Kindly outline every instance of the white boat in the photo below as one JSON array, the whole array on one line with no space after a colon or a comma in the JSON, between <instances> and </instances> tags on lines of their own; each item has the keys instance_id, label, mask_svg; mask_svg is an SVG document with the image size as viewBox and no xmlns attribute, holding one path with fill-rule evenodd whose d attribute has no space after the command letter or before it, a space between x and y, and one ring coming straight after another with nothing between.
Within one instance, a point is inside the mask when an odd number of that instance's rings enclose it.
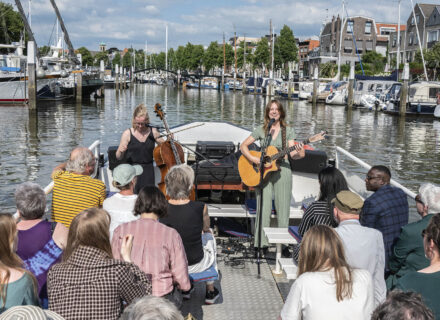
<instances>
[{"instance_id":1,"label":"white boat","mask_svg":"<svg viewBox=\"0 0 440 320\"><path fill-rule=\"evenodd\" d=\"M338 82L334 82L331 87L331 91L329 95L326 97L325 102L326 104L335 105L346 105L347 99L347 87L348 83L344 81L340 81Z\"/></svg>"},{"instance_id":2,"label":"white boat","mask_svg":"<svg viewBox=\"0 0 440 320\"><path fill-rule=\"evenodd\" d=\"M301 100L306 100L310 97L312 96L313 90L313 82L301 82L299 85L299 89L298 98Z\"/></svg>"},{"instance_id":3,"label":"white boat","mask_svg":"<svg viewBox=\"0 0 440 320\"><path fill-rule=\"evenodd\" d=\"M371 97L366 99L364 96L368 95L369 96L373 96L379 99L383 95L395 84L399 82L394 81L382 80L357 80L355 86L353 96L353 104L357 106L366 107L365 100L371 101ZM364 104L362 101L363 96L364 98Z\"/></svg>"}]
</instances>

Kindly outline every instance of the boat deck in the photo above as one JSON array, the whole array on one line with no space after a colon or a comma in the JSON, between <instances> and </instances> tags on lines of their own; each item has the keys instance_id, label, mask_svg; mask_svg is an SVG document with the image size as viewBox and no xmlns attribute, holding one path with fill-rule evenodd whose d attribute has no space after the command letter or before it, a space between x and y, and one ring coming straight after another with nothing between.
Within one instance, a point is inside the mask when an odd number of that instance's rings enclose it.
<instances>
[{"instance_id":1,"label":"boat deck","mask_svg":"<svg viewBox=\"0 0 440 320\"><path fill-rule=\"evenodd\" d=\"M256 259L246 258L246 254L241 253L230 255L223 254L219 246L218 251L218 266L220 279L214 283L220 292L220 296L216 303L212 305L204 305L205 289L205 283L197 283L190 299L183 302L182 313L185 317L190 312L197 320L206 319L214 320L235 319L251 320L266 319L277 319L279 315L285 299L289 291L292 281L287 280L284 275L278 276L274 276L271 271L274 266L275 253L271 251L267 255L269 259L262 259L260 266L260 277L258 277Z\"/></svg>"}]
</instances>

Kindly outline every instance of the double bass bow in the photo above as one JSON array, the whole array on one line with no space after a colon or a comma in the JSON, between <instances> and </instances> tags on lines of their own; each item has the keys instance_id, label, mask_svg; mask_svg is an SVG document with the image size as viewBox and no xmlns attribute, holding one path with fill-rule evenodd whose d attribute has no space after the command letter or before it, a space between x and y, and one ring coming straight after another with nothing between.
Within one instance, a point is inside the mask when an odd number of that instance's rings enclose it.
<instances>
[{"instance_id":1,"label":"double bass bow","mask_svg":"<svg viewBox=\"0 0 440 320\"><path fill-rule=\"evenodd\" d=\"M153 156L157 166L160 170L161 174L161 180L158 184L158 188L166 195L165 177L171 167L184 163L184 154L182 146L178 142L174 141L172 136L163 111L160 103L156 103L154 107L154 111L158 117L163 121L164 127L166 131L167 139L165 142L155 147L153 151ZM195 193L193 189L190 196L190 200L195 200Z\"/></svg>"}]
</instances>

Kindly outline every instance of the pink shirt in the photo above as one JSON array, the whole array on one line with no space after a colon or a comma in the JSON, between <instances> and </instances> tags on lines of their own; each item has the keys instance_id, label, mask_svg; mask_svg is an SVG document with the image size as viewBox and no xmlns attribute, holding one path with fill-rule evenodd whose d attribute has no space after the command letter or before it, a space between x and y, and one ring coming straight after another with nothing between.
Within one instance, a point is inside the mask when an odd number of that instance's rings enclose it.
<instances>
[{"instance_id":1,"label":"pink shirt","mask_svg":"<svg viewBox=\"0 0 440 320\"><path fill-rule=\"evenodd\" d=\"M130 234L134 236L131 256L132 262L136 264L144 272L152 275L153 296L163 296L169 293L173 290L173 284L176 284L182 291L187 291L191 288L188 272L188 265L186 256L181 237L175 229L168 227L153 219L146 219L142 218L138 220L122 224L115 229L112 240L112 250L115 259L123 260L120 253L122 239L125 235Z\"/></svg>"}]
</instances>

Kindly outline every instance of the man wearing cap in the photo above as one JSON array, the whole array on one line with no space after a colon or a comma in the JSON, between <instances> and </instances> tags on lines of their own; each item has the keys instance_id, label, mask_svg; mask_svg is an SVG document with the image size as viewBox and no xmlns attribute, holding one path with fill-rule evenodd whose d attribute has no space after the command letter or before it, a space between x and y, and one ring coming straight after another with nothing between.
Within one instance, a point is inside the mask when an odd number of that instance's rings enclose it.
<instances>
[{"instance_id":1,"label":"man wearing cap","mask_svg":"<svg viewBox=\"0 0 440 320\"><path fill-rule=\"evenodd\" d=\"M142 174L143 170L142 166L138 165L121 164L113 170L113 186L119 189L121 191L104 200L103 207L111 216L110 231L110 238L112 238L113 232L119 225L128 222L138 219L140 217L134 216L133 211L137 196L134 192L135 187L138 176Z\"/></svg>"},{"instance_id":2,"label":"man wearing cap","mask_svg":"<svg viewBox=\"0 0 440 320\"><path fill-rule=\"evenodd\" d=\"M385 258L384 245L382 235L378 230L371 228L361 226L359 219L359 215L364 203L362 199L356 194L347 190L339 192L332 201L334 205L334 216L339 225L335 230L343 241L347 262L352 268L367 269L373 277L375 305L376 306L383 302L386 297L386 286L384 278Z\"/></svg>"},{"instance_id":3,"label":"man wearing cap","mask_svg":"<svg viewBox=\"0 0 440 320\"><path fill-rule=\"evenodd\" d=\"M366 190L375 192L371 196L366 199L360 215L360 221L361 225L379 230L382 234L384 242L385 252L385 273L387 276L388 270L388 261L391 255L393 247L399 236L401 227L408 223L408 217L409 213L407 197L405 193L399 188L390 185L391 175L390 171L386 166L378 165L371 168L368 172L365 179L366 185Z\"/></svg>"}]
</instances>

